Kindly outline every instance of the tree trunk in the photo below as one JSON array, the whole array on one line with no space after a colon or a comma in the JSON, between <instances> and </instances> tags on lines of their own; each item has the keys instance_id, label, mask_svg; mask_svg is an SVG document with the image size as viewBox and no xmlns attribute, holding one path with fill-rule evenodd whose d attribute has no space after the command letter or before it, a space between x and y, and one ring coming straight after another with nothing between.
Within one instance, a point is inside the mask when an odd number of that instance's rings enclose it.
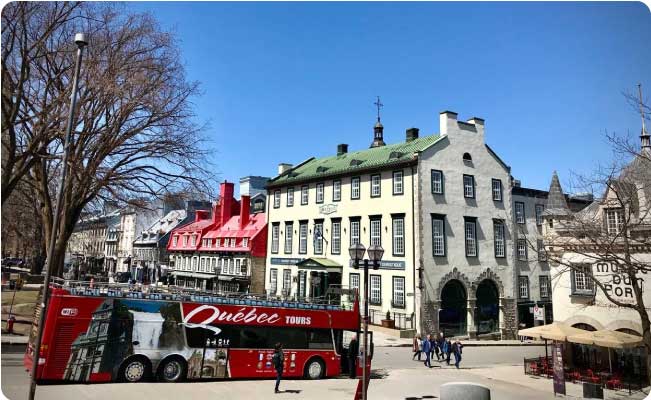
<instances>
[{"instance_id":1,"label":"tree trunk","mask_svg":"<svg viewBox=\"0 0 651 400\"><path fill-rule=\"evenodd\" d=\"M646 359L647 377L648 381L647 384L651 383L651 322L649 316L644 307L638 309L641 317L642 327L642 333L644 346L646 350Z\"/></svg>"}]
</instances>

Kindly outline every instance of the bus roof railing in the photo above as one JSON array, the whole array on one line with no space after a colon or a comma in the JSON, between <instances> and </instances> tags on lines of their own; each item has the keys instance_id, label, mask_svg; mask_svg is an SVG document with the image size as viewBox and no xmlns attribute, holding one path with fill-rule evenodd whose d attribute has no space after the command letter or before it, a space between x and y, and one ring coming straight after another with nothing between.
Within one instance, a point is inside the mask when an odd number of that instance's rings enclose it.
<instances>
[{"instance_id":1,"label":"bus roof railing","mask_svg":"<svg viewBox=\"0 0 651 400\"><path fill-rule=\"evenodd\" d=\"M52 278L52 286L66 289L74 296L104 297L191 302L196 302L208 304L245 305L320 310L352 310L356 297L356 290L344 288L340 285L330 285L334 290L327 289L326 295L317 297L291 297L282 295L216 291L208 291L170 285L166 286L120 283L115 283L80 281ZM347 295L349 301L344 301L342 295Z\"/></svg>"}]
</instances>

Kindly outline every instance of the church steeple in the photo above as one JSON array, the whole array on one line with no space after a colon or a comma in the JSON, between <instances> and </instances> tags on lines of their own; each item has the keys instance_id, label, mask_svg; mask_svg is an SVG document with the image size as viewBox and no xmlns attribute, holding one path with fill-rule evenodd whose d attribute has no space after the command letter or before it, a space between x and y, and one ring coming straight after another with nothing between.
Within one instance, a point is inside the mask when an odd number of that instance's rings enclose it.
<instances>
[{"instance_id":1,"label":"church steeple","mask_svg":"<svg viewBox=\"0 0 651 400\"><path fill-rule=\"evenodd\" d=\"M380 102L380 98L381 97L377 96L377 101L373 104L377 106L377 121L374 127L374 138L372 143L370 147L372 148L377 147L385 146L385 142L383 140L383 126L380 121L380 109L384 105Z\"/></svg>"},{"instance_id":2,"label":"church steeple","mask_svg":"<svg viewBox=\"0 0 651 400\"><path fill-rule=\"evenodd\" d=\"M649 134L646 129L645 122L645 115L643 107L643 101L642 97L641 84L638 84L639 96L639 104L642 123L641 133L640 137L641 141L641 152L651 152L651 138Z\"/></svg>"}]
</instances>

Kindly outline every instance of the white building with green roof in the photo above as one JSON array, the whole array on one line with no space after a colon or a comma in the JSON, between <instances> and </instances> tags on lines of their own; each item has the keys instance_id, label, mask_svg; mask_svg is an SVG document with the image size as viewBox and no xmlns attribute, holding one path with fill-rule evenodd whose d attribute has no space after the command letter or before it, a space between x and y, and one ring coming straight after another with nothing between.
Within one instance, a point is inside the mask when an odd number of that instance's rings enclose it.
<instances>
[{"instance_id":1,"label":"white building with green roof","mask_svg":"<svg viewBox=\"0 0 651 400\"><path fill-rule=\"evenodd\" d=\"M266 290L271 295L286 297L322 297L330 285L341 285L347 288L360 288L364 270L353 268L348 249L352 244L381 245L385 251L379 269L370 271L369 287L371 323L381 324L388 311L397 328L433 333L443 329L446 333L473 336L482 331L511 337L517 328L515 318L512 226L510 189L511 183L510 170L484 142L484 121L476 117L467 122L457 121L455 112L443 112L440 118L439 134L419 137L419 129L407 129L404 142L384 145L383 128L379 121L374 128L373 143L369 149L349 153L346 144L339 144L336 155L323 158L310 158L296 165L280 164L278 175L269 181L267 211L269 228L266 273Z\"/></svg>"}]
</instances>

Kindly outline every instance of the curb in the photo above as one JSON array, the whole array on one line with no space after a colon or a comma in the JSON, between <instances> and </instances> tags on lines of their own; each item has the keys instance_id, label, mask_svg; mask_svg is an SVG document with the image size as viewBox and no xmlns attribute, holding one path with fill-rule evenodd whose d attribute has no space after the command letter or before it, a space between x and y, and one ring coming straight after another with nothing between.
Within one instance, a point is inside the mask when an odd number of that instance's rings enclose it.
<instances>
[{"instance_id":1,"label":"curb","mask_svg":"<svg viewBox=\"0 0 651 400\"><path fill-rule=\"evenodd\" d=\"M543 346L544 348L544 343L463 343L462 341L464 349L466 347L510 347L531 346ZM391 344L389 345L376 345L376 347L412 347L412 344Z\"/></svg>"}]
</instances>

